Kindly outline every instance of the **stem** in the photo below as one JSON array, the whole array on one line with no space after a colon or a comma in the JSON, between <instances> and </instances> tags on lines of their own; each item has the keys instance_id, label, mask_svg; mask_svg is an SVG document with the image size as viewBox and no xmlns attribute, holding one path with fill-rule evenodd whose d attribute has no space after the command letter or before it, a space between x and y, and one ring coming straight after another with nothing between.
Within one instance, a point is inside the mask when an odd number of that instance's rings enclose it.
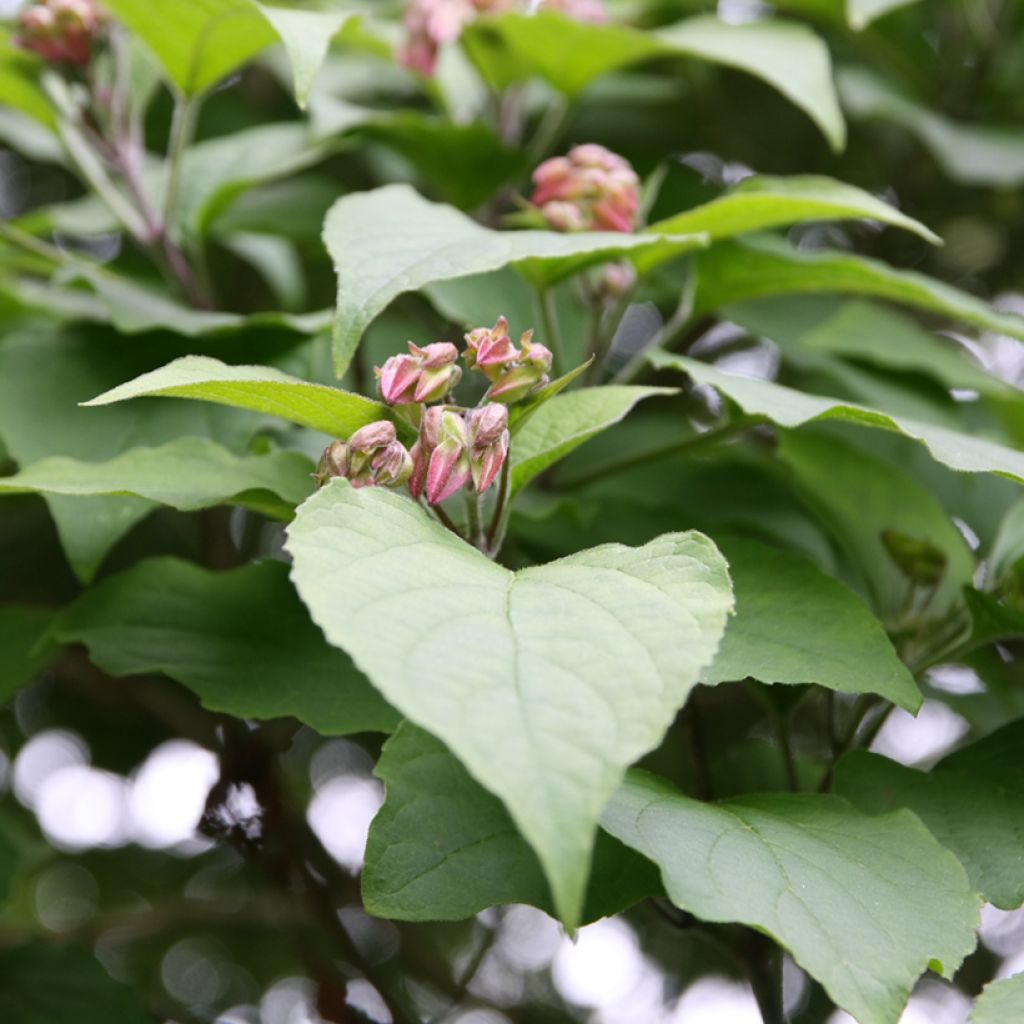
<instances>
[{"instance_id":1,"label":"stem","mask_svg":"<svg viewBox=\"0 0 1024 1024\"><path fill-rule=\"evenodd\" d=\"M466 539L453 521L440 505L429 506L440 522L451 532L462 540Z\"/></svg>"},{"instance_id":2,"label":"stem","mask_svg":"<svg viewBox=\"0 0 1024 1024\"><path fill-rule=\"evenodd\" d=\"M481 523L479 497L474 490L466 489L464 495L467 517L466 531L468 540L478 549L483 550L485 541Z\"/></svg>"},{"instance_id":3,"label":"stem","mask_svg":"<svg viewBox=\"0 0 1024 1024\"><path fill-rule=\"evenodd\" d=\"M509 500L510 478L510 458L507 454L502 468L497 501L486 539L486 552L492 559L496 557L503 542L508 513L511 504Z\"/></svg>"},{"instance_id":4,"label":"stem","mask_svg":"<svg viewBox=\"0 0 1024 1024\"><path fill-rule=\"evenodd\" d=\"M542 161L548 154L566 122L571 108L566 100L560 97L548 106L547 110L531 140L528 149L528 162L530 167L534 167Z\"/></svg>"},{"instance_id":5,"label":"stem","mask_svg":"<svg viewBox=\"0 0 1024 1024\"><path fill-rule=\"evenodd\" d=\"M167 154L167 164L168 172L164 202L164 215L165 231L174 221L174 215L180 191L184 157L194 135L200 102L180 95L176 97Z\"/></svg>"},{"instance_id":6,"label":"stem","mask_svg":"<svg viewBox=\"0 0 1024 1024\"><path fill-rule=\"evenodd\" d=\"M0 223L0 237L14 245L45 260L59 264L65 264L71 261L71 257L60 249L8 223Z\"/></svg>"},{"instance_id":7,"label":"stem","mask_svg":"<svg viewBox=\"0 0 1024 1024\"><path fill-rule=\"evenodd\" d=\"M764 1024L785 1024L782 985L782 951L772 942L760 934L756 934L756 942L752 943L754 950L746 959L750 980L763 1020Z\"/></svg>"},{"instance_id":8,"label":"stem","mask_svg":"<svg viewBox=\"0 0 1024 1024\"><path fill-rule=\"evenodd\" d=\"M800 787L798 774L787 723L782 715L775 713L773 717L776 735L782 755L787 785L792 792L800 792Z\"/></svg>"},{"instance_id":9,"label":"stem","mask_svg":"<svg viewBox=\"0 0 1024 1024\"><path fill-rule=\"evenodd\" d=\"M538 313L545 336L545 340L551 349L554 357L553 375L556 377L565 372L567 364L566 354L558 324L558 317L554 299L554 294L550 288L546 287L536 290L536 296Z\"/></svg>"}]
</instances>

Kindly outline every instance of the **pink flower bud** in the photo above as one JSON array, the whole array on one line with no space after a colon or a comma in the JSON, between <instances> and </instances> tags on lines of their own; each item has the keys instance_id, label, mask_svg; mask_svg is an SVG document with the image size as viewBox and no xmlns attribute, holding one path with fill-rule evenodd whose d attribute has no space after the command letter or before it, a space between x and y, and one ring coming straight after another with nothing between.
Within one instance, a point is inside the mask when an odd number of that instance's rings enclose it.
<instances>
[{"instance_id":1,"label":"pink flower bud","mask_svg":"<svg viewBox=\"0 0 1024 1024\"><path fill-rule=\"evenodd\" d=\"M457 411L443 407L432 407L425 412L421 425L419 438L411 453L412 468L409 480L410 492L417 501L425 491L429 504L439 504L456 492L470 479L471 471L468 450L467 423Z\"/></svg>"},{"instance_id":2,"label":"pink flower bud","mask_svg":"<svg viewBox=\"0 0 1024 1024\"><path fill-rule=\"evenodd\" d=\"M382 367L375 370L378 380L380 392L384 401L391 405L407 404L413 402L420 373L420 362L414 355L396 355L388 358Z\"/></svg>"},{"instance_id":3,"label":"pink flower bud","mask_svg":"<svg viewBox=\"0 0 1024 1024\"><path fill-rule=\"evenodd\" d=\"M470 411L467 418L467 433L469 445L474 449L484 447L499 439L508 429L508 411L505 406L494 403L490 403L482 407Z\"/></svg>"},{"instance_id":4,"label":"pink flower bud","mask_svg":"<svg viewBox=\"0 0 1024 1024\"><path fill-rule=\"evenodd\" d=\"M577 21L596 23L605 23L608 19L608 13L604 6L603 0L544 0L543 9L559 12Z\"/></svg>"},{"instance_id":5,"label":"pink flower bud","mask_svg":"<svg viewBox=\"0 0 1024 1024\"><path fill-rule=\"evenodd\" d=\"M337 477L346 477L348 473L348 446L342 441L336 440L327 447L322 454L316 470L313 475L318 487L322 486L332 478Z\"/></svg>"},{"instance_id":6,"label":"pink flower bud","mask_svg":"<svg viewBox=\"0 0 1024 1024\"><path fill-rule=\"evenodd\" d=\"M447 365L432 369L426 369L421 372L414 396L414 401L421 403L428 403L441 400L461 381L462 371L457 365Z\"/></svg>"},{"instance_id":7,"label":"pink flower bud","mask_svg":"<svg viewBox=\"0 0 1024 1024\"><path fill-rule=\"evenodd\" d=\"M439 342L430 344L422 348L409 341L409 350L412 355L420 358L422 367L426 369L434 369L454 363L458 356L458 350L454 344L447 342Z\"/></svg>"},{"instance_id":8,"label":"pink flower bud","mask_svg":"<svg viewBox=\"0 0 1024 1024\"><path fill-rule=\"evenodd\" d=\"M535 186L532 202L539 209L550 226L559 231L596 230L632 232L639 207L639 179L629 163L622 157L597 144L585 144L574 147L565 157L552 158L539 165L533 175Z\"/></svg>"},{"instance_id":9,"label":"pink flower bud","mask_svg":"<svg viewBox=\"0 0 1024 1024\"><path fill-rule=\"evenodd\" d=\"M632 264L625 262L608 263L600 273L598 283L599 290L603 297L614 299L620 298L632 288L636 281L636 272Z\"/></svg>"},{"instance_id":10,"label":"pink flower bud","mask_svg":"<svg viewBox=\"0 0 1024 1024\"><path fill-rule=\"evenodd\" d=\"M465 335L467 347L463 357L470 369L477 369L493 380L500 372L503 366L514 361L519 355L508 334L508 322L504 316L500 316L493 328L477 328Z\"/></svg>"},{"instance_id":11,"label":"pink flower bud","mask_svg":"<svg viewBox=\"0 0 1024 1024\"><path fill-rule=\"evenodd\" d=\"M469 413L467 427L470 446L471 472L475 491L480 495L489 488L500 471L508 452L510 441L510 433L508 429L508 412L505 406L493 402Z\"/></svg>"},{"instance_id":12,"label":"pink flower bud","mask_svg":"<svg viewBox=\"0 0 1024 1024\"><path fill-rule=\"evenodd\" d=\"M32 51L49 62L85 65L91 60L92 43L101 26L103 15L94 0L43 0L24 9L19 16L19 31L16 41L19 46Z\"/></svg>"},{"instance_id":13,"label":"pink flower bud","mask_svg":"<svg viewBox=\"0 0 1024 1024\"><path fill-rule=\"evenodd\" d=\"M397 486L408 480L413 470L412 456L397 439L394 425L387 421L377 421L358 430L347 443L337 440L326 448L319 462L314 477L319 487L334 477L345 477L356 487L380 485L385 486Z\"/></svg>"},{"instance_id":14,"label":"pink flower bud","mask_svg":"<svg viewBox=\"0 0 1024 1024\"><path fill-rule=\"evenodd\" d=\"M454 364L458 354L456 345L441 341L421 348L409 341L409 354L392 356L385 362L384 366L375 370L381 395L388 404L395 405L430 402L442 399L461 380L461 370Z\"/></svg>"}]
</instances>

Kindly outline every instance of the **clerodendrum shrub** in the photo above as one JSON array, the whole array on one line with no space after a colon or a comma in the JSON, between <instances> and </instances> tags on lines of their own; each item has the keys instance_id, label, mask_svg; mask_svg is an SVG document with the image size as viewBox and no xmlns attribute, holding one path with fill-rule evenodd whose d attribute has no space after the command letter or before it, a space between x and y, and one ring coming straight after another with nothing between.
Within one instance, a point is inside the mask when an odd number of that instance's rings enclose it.
<instances>
[{"instance_id":1,"label":"clerodendrum shrub","mask_svg":"<svg viewBox=\"0 0 1024 1024\"><path fill-rule=\"evenodd\" d=\"M692 986L725 975L714 1020L896 1024L919 982L917 1019L963 1019L986 983L1021 966L1011 927L977 930L1024 903L1023 12L1004 0L33 0L8 15L0 37L0 733L12 769L0 803L0 1019L6 1024L702 1021ZM1024 975L989 984L971 1011L975 1024L1024 1022Z\"/></svg>"}]
</instances>

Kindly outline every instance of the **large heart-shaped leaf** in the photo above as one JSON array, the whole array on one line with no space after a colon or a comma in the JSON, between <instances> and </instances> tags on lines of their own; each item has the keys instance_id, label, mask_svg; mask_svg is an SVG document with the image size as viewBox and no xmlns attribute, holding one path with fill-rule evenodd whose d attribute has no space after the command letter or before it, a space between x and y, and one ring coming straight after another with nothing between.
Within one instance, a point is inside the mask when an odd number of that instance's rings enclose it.
<instances>
[{"instance_id":1,"label":"large heart-shaped leaf","mask_svg":"<svg viewBox=\"0 0 1024 1024\"><path fill-rule=\"evenodd\" d=\"M163 396L196 399L277 416L335 437L346 438L361 427L383 418L391 418L392 411L381 403L336 388L307 382L266 366L231 366L210 357L186 356L118 386L82 404L88 406L102 406L144 396Z\"/></svg>"},{"instance_id":2,"label":"large heart-shaped leaf","mask_svg":"<svg viewBox=\"0 0 1024 1024\"><path fill-rule=\"evenodd\" d=\"M732 601L725 562L708 539L697 533L667 534L639 548L608 545L514 573L491 561L436 523L415 502L380 489L356 489L337 479L303 504L288 531L287 547L294 559L293 578L301 596L330 641L345 650L399 711L444 741L480 783L500 797L543 864L560 918L571 928L578 923L598 816L630 763L656 746L718 645Z\"/></svg>"},{"instance_id":3,"label":"large heart-shaped leaf","mask_svg":"<svg viewBox=\"0 0 1024 1024\"><path fill-rule=\"evenodd\" d=\"M322 233L338 277L338 299L334 335L335 365L339 375L344 372L366 327L396 297L429 284L498 269L510 264L528 264L547 283L598 263L653 245L677 253L706 244L703 236L632 235L612 232L565 234L544 230L500 231L486 228L452 207L429 202L406 185L393 185L341 198L330 210Z\"/></svg>"},{"instance_id":4,"label":"large heart-shaped leaf","mask_svg":"<svg viewBox=\"0 0 1024 1024\"><path fill-rule=\"evenodd\" d=\"M863 1024L896 1024L914 982L930 965L949 978L974 946L980 905L959 862L934 839L914 815L904 810L872 818L835 796L778 794L735 798L713 805L690 799L657 778L635 771L613 799L601 820L610 833L659 864L668 895L680 907L707 921L746 923L769 934L789 950L798 964L821 983L834 1001Z\"/></svg>"},{"instance_id":5,"label":"large heart-shaped leaf","mask_svg":"<svg viewBox=\"0 0 1024 1024\"><path fill-rule=\"evenodd\" d=\"M93 662L114 676L162 672L191 688L207 708L241 717L262 719L290 715L329 735L373 730L391 731L399 717L343 653L327 645L296 596L283 563L264 562L228 572L214 572L169 557L145 561L89 590L58 617L52 633L61 643L84 643Z\"/></svg>"},{"instance_id":6,"label":"large heart-shaped leaf","mask_svg":"<svg viewBox=\"0 0 1024 1024\"><path fill-rule=\"evenodd\" d=\"M650 33L620 25L583 23L550 11L530 16L511 14L481 20L469 26L463 36L463 44L484 76L498 87L536 74L569 95L576 95L598 77L651 59L677 56L697 59L741 70L766 81L812 118L835 149L843 148L845 128L834 87L830 57L824 42L802 25L769 19L732 25L712 16L697 16Z\"/></svg>"},{"instance_id":7,"label":"large heart-shaped leaf","mask_svg":"<svg viewBox=\"0 0 1024 1024\"><path fill-rule=\"evenodd\" d=\"M437 738L405 722L387 742L374 771L386 784L386 799L370 829L361 881L364 905L371 914L395 920L439 921L465 919L488 907L508 903L527 903L553 914L550 890L536 855L522 837L500 800L482 788ZM582 919L583 923L616 913L661 889L657 874L650 862L599 831Z\"/></svg>"},{"instance_id":8,"label":"large heart-shaped leaf","mask_svg":"<svg viewBox=\"0 0 1024 1024\"><path fill-rule=\"evenodd\" d=\"M899 658L881 624L857 596L837 580L827 576L804 557L745 538L729 537L717 540L729 562L736 598L736 616L730 621L715 660L703 674L703 682L712 683L749 677L768 683L814 683L846 693L875 692L915 713L923 700L912 675Z\"/></svg>"}]
</instances>

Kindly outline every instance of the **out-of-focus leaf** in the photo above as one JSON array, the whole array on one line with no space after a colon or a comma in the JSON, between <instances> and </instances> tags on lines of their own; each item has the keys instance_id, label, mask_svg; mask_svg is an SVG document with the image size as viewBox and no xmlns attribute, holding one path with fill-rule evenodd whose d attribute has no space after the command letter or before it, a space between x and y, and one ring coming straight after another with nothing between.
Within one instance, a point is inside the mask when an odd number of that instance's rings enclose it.
<instances>
[{"instance_id":1,"label":"out-of-focus leaf","mask_svg":"<svg viewBox=\"0 0 1024 1024\"><path fill-rule=\"evenodd\" d=\"M44 65L38 57L14 45L13 35L6 27L0 26L0 101L5 106L15 108L49 128L56 128L56 117L54 109L37 81Z\"/></svg>"},{"instance_id":2,"label":"out-of-focus leaf","mask_svg":"<svg viewBox=\"0 0 1024 1024\"><path fill-rule=\"evenodd\" d=\"M312 463L298 452L278 451L263 455L238 456L207 438L184 438L153 448L130 448L107 462L89 462L58 456L39 460L12 476L0 477L0 493L33 493L70 496L131 495L184 510L194 510L224 503L238 504L287 518L291 510L313 491Z\"/></svg>"},{"instance_id":3,"label":"out-of-focus leaf","mask_svg":"<svg viewBox=\"0 0 1024 1024\"><path fill-rule=\"evenodd\" d=\"M370 828L362 877L362 896L369 913L397 920L456 920L466 918L488 907L506 903L528 903L554 915L549 888L536 855L521 835L500 800L481 787L441 742L406 721L387 743L374 771L386 783L386 800ZM603 833L599 833L582 918L585 923L620 911L661 888L652 864Z\"/></svg>"},{"instance_id":4,"label":"out-of-focus leaf","mask_svg":"<svg viewBox=\"0 0 1024 1024\"><path fill-rule=\"evenodd\" d=\"M54 614L53 610L37 606L0 604L0 706L22 687L29 683L49 659L53 647L44 641ZM2 887L4 855L0 847L0 896Z\"/></svg>"},{"instance_id":5,"label":"out-of-focus leaf","mask_svg":"<svg viewBox=\"0 0 1024 1024\"><path fill-rule=\"evenodd\" d=\"M864 29L872 22L897 9L919 1L917 0L846 0L846 11L848 21L851 27L858 31Z\"/></svg>"},{"instance_id":6,"label":"out-of-focus leaf","mask_svg":"<svg viewBox=\"0 0 1024 1024\"><path fill-rule=\"evenodd\" d=\"M954 122L909 99L873 73L861 67L843 67L836 74L844 109L854 118L875 118L893 123L914 135L932 154L952 180L966 186L1014 187L1024 181L1024 134L1018 129L1002 129Z\"/></svg>"},{"instance_id":7,"label":"out-of-focus leaf","mask_svg":"<svg viewBox=\"0 0 1024 1024\"><path fill-rule=\"evenodd\" d=\"M334 332L336 370L340 374L348 367L362 334L373 320L396 296L438 282L517 264L547 285L599 262L620 257L645 246L658 245L679 253L705 244L703 236L650 236L605 232L566 234L540 230L498 231L486 228L453 208L425 200L407 186L395 185L341 198L331 209L324 224L324 241L333 259L338 280L338 301Z\"/></svg>"},{"instance_id":8,"label":"out-of-focus leaf","mask_svg":"<svg viewBox=\"0 0 1024 1024\"><path fill-rule=\"evenodd\" d=\"M970 1016L970 1024L1003 1024L1024 1018L1024 973L1020 973L992 982L985 986L975 1003Z\"/></svg>"},{"instance_id":9,"label":"out-of-focus leaf","mask_svg":"<svg viewBox=\"0 0 1024 1024\"><path fill-rule=\"evenodd\" d=\"M692 800L653 776L634 771L606 809L601 823L610 833L659 864L667 892L676 905L706 921L741 922L765 932L789 950L797 963L822 984L835 1003L863 1024L896 1024L917 978L931 965L948 979L975 945L980 905L958 860L937 842L914 815L904 810L877 817L866 815L836 796L779 794L733 798L713 805Z\"/></svg>"},{"instance_id":10,"label":"out-of-focus leaf","mask_svg":"<svg viewBox=\"0 0 1024 1024\"><path fill-rule=\"evenodd\" d=\"M799 250L780 239L766 236L717 244L696 257L698 280L694 304L695 314L708 313L747 300L776 295L827 293L867 295L938 313L955 321L1024 339L1024 317L1000 313L976 297L923 274L893 268L887 264L853 254L830 250Z\"/></svg>"},{"instance_id":11,"label":"out-of-focus leaf","mask_svg":"<svg viewBox=\"0 0 1024 1024\"><path fill-rule=\"evenodd\" d=\"M82 404L86 406L104 406L140 397L161 396L194 399L274 415L335 437L346 438L363 426L380 419L392 417L392 410L379 402L332 387L306 382L266 366L230 366L210 357L184 356L157 370L152 371L103 393Z\"/></svg>"},{"instance_id":12,"label":"out-of-focus leaf","mask_svg":"<svg viewBox=\"0 0 1024 1024\"><path fill-rule=\"evenodd\" d=\"M836 96L829 53L823 41L802 25L769 19L735 25L711 16L698 16L652 32L642 32L619 25L585 24L549 11L532 16L509 14L480 20L467 27L462 42L484 77L498 86L537 75L571 96L579 93L596 78L625 67L658 58L678 56L698 59L744 71L767 82L802 110L817 124L834 149L841 149L845 140L845 126Z\"/></svg>"},{"instance_id":13,"label":"out-of-focus leaf","mask_svg":"<svg viewBox=\"0 0 1024 1024\"><path fill-rule=\"evenodd\" d=\"M859 598L838 581L824 574L803 556L737 537L719 537L717 542L728 560L736 599L736 616L730 620L716 658L702 676L706 684L752 677L766 683L813 683L845 693L876 693L915 713L923 700L912 675L898 657L883 628Z\"/></svg>"},{"instance_id":14,"label":"out-of-focus leaf","mask_svg":"<svg viewBox=\"0 0 1024 1024\"><path fill-rule=\"evenodd\" d=\"M354 489L346 480L334 480L301 506L287 533L297 590L330 641L344 649L390 701L411 720L440 738L479 782L501 799L542 863L559 916L571 928L579 922L599 814L630 763L657 745L719 642L733 600L723 559L706 537L692 532L665 535L640 548L607 545L514 573L489 559L437 523L416 502L379 488Z\"/></svg>"},{"instance_id":15,"label":"out-of-focus leaf","mask_svg":"<svg viewBox=\"0 0 1024 1024\"><path fill-rule=\"evenodd\" d=\"M114 676L162 672L192 689L207 708L245 718L293 716L327 735L366 731L391 731L399 718L343 652L329 646L294 593L283 564L275 562L254 563L230 572L213 572L174 558L147 560L91 589L59 616L52 631L63 643L84 643L95 663Z\"/></svg>"}]
</instances>

